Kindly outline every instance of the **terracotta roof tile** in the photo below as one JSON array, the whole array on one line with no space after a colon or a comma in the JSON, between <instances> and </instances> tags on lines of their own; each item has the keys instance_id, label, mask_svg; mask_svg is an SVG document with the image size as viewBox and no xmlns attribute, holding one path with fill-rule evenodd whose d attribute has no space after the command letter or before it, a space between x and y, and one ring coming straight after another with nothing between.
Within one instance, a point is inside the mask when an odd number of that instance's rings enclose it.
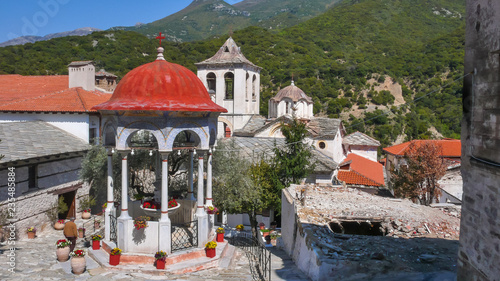
<instances>
[{"instance_id":1,"label":"terracotta roof tile","mask_svg":"<svg viewBox=\"0 0 500 281\"><path fill-rule=\"evenodd\" d=\"M96 91L87 91L80 88L68 88L68 76L32 76L10 75L0 75L0 111L7 112L97 112L91 109L92 107L108 100L112 95Z\"/></svg>"},{"instance_id":2,"label":"terracotta roof tile","mask_svg":"<svg viewBox=\"0 0 500 281\"><path fill-rule=\"evenodd\" d=\"M434 142L441 146L442 150L442 157L461 157L461 141L454 139L445 139L441 140L414 140L397 145L396 145L382 149L390 154L404 156L405 153L410 144L413 143L418 146L419 146L427 142Z\"/></svg>"},{"instance_id":3,"label":"terracotta roof tile","mask_svg":"<svg viewBox=\"0 0 500 281\"><path fill-rule=\"evenodd\" d=\"M385 184L383 172L383 165L379 163L358 155L354 153L350 153L339 166L341 167L345 165L349 164L350 171L340 170L337 178L349 184L365 185L376 186L382 186Z\"/></svg>"}]
</instances>

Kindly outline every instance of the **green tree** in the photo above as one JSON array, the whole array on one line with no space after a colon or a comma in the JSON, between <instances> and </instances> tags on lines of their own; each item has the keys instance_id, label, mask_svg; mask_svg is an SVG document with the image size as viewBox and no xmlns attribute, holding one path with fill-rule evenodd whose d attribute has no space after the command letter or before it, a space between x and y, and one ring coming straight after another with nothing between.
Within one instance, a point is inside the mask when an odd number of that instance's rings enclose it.
<instances>
[{"instance_id":1,"label":"green tree","mask_svg":"<svg viewBox=\"0 0 500 281\"><path fill-rule=\"evenodd\" d=\"M220 142L218 147L213 154L213 195L215 205L222 211L232 214L238 214L245 213L249 215L252 231L255 235L257 224L256 215L263 207L261 187L255 183L250 172L250 162L241 155L239 148L238 149L233 141L228 142Z\"/></svg>"}]
</instances>

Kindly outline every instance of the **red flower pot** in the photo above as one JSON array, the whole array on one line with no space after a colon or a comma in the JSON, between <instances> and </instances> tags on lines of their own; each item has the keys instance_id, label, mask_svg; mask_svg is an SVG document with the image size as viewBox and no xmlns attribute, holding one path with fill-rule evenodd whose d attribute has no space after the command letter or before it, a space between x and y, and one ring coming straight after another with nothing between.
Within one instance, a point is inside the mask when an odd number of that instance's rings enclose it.
<instances>
[{"instance_id":1,"label":"red flower pot","mask_svg":"<svg viewBox=\"0 0 500 281\"><path fill-rule=\"evenodd\" d=\"M29 240L30 239L34 239L36 235L36 232L29 232L27 233L28 235Z\"/></svg>"},{"instance_id":2,"label":"red flower pot","mask_svg":"<svg viewBox=\"0 0 500 281\"><path fill-rule=\"evenodd\" d=\"M100 241L97 240L93 240L92 243L92 249L95 250L99 250L100 248Z\"/></svg>"},{"instance_id":3,"label":"red flower pot","mask_svg":"<svg viewBox=\"0 0 500 281\"><path fill-rule=\"evenodd\" d=\"M211 249L206 248L205 251L206 249L206 256L210 258L211 258L215 257L216 253L216 249L215 248Z\"/></svg>"},{"instance_id":4,"label":"red flower pot","mask_svg":"<svg viewBox=\"0 0 500 281\"><path fill-rule=\"evenodd\" d=\"M110 255L110 259L109 263L110 265L114 265L114 266L118 265L120 261L120 256L122 255Z\"/></svg>"},{"instance_id":5,"label":"red flower pot","mask_svg":"<svg viewBox=\"0 0 500 281\"><path fill-rule=\"evenodd\" d=\"M156 268L159 269L165 269L165 261L163 260L156 260Z\"/></svg>"},{"instance_id":6,"label":"red flower pot","mask_svg":"<svg viewBox=\"0 0 500 281\"><path fill-rule=\"evenodd\" d=\"M223 242L224 240L224 233L217 233L216 240L216 242Z\"/></svg>"}]
</instances>

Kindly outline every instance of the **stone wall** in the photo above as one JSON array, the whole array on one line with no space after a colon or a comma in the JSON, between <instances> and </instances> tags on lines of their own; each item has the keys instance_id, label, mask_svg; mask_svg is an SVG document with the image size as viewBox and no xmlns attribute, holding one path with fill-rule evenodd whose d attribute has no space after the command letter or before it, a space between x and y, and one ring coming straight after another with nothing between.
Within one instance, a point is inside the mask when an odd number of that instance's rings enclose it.
<instances>
[{"instance_id":1,"label":"stone wall","mask_svg":"<svg viewBox=\"0 0 500 281\"><path fill-rule=\"evenodd\" d=\"M500 61L498 52L500 48L500 2L487 0L467 0L466 28L465 73L476 72L464 78L464 91L463 95L464 117L462 124L462 173L464 188L462 211L458 276L458 280L499 280L500 270L498 263L500 259L500 127Z\"/></svg>"},{"instance_id":2,"label":"stone wall","mask_svg":"<svg viewBox=\"0 0 500 281\"><path fill-rule=\"evenodd\" d=\"M48 218L47 213L58 199L59 190L77 186L76 201L76 207L79 211L79 198L88 194L89 190L89 185L83 185L78 176L81 166L82 157L74 158L37 164L38 188L28 188L28 166L20 166L15 168L15 217L12 222L15 224L18 237L22 238L26 237L25 230L30 227L36 227L37 231L42 231L47 227L51 227L52 222ZM0 209L4 210L11 206L7 205L9 196L7 182L8 169L0 170Z\"/></svg>"}]
</instances>

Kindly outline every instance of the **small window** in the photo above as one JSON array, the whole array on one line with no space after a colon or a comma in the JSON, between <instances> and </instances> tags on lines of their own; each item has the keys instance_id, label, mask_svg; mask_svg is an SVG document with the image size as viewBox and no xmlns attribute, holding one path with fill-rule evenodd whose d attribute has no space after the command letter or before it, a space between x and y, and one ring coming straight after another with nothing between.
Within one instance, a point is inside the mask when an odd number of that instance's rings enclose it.
<instances>
[{"instance_id":1,"label":"small window","mask_svg":"<svg viewBox=\"0 0 500 281\"><path fill-rule=\"evenodd\" d=\"M224 128L225 136L223 137L227 138L231 137L231 132L230 127L226 124L224 122Z\"/></svg>"},{"instance_id":2,"label":"small window","mask_svg":"<svg viewBox=\"0 0 500 281\"><path fill-rule=\"evenodd\" d=\"M229 50L227 46L225 46L224 52L229 52Z\"/></svg>"},{"instance_id":3,"label":"small window","mask_svg":"<svg viewBox=\"0 0 500 281\"><path fill-rule=\"evenodd\" d=\"M91 144L95 144L96 139L97 135L97 129L95 128L89 128L89 143Z\"/></svg>"},{"instance_id":4,"label":"small window","mask_svg":"<svg viewBox=\"0 0 500 281\"><path fill-rule=\"evenodd\" d=\"M234 74L230 72L229 72L224 75L225 80L225 99L233 99L234 95Z\"/></svg>"},{"instance_id":5,"label":"small window","mask_svg":"<svg viewBox=\"0 0 500 281\"><path fill-rule=\"evenodd\" d=\"M35 165L33 165L28 167L28 184L30 189L34 188L38 188L37 175L37 166Z\"/></svg>"},{"instance_id":6,"label":"small window","mask_svg":"<svg viewBox=\"0 0 500 281\"><path fill-rule=\"evenodd\" d=\"M212 73L207 74L206 79L207 83L208 91L213 91L215 94L216 88L216 76L215 74L211 72Z\"/></svg>"},{"instance_id":7,"label":"small window","mask_svg":"<svg viewBox=\"0 0 500 281\"><path fill-rule=\"evenodd\" d=\"M326 143L323 141L321 141L318 143L318 147L321 149L325 149L326 147Z\"/></svg>"},{"instance_id":8,"label":"small window","mask_svg":"<svg viewBox=\"0 0 500 281\"><path fill-rule=\"evenodd\" d=\"M253 79L252 84L253 84L252 91L252 99L255 100L256 100L257 96L257 86L258 88L257 82L256 75L253 75Z\"/></svg>"}]
</instances>

